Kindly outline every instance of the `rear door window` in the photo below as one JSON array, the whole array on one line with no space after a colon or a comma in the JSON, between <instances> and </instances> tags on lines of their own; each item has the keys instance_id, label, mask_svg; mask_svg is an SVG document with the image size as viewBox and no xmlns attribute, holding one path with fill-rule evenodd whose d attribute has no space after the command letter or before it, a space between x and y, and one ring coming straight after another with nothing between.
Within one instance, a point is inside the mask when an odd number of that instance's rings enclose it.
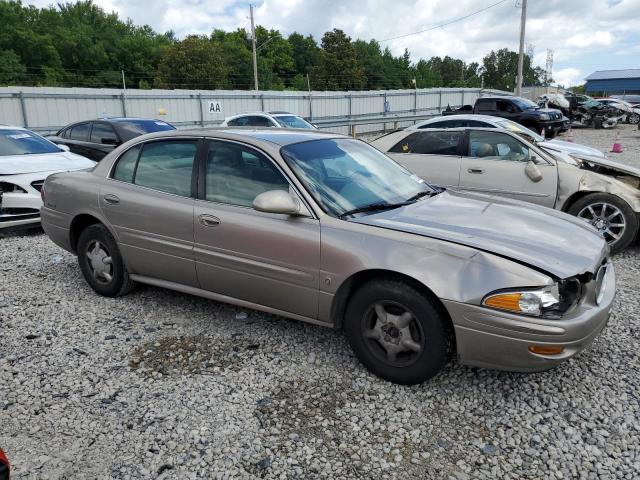
<instances>
[{"instance_id":1,"label":"rear door window","mask_svg":"<svg viewBox=\"0 0 640 480\"><path fill-rule=\"evenodd\" d=\"M115 132L111 126L107 124L101 123L94 123L91 131L90 142L108 145L114 145L118 143L118 138Z\"/></svg>"},{"instance_id":2,"label":"rear door window","mask_svg":"<svg viewBox=\"0 0 640 480\"><path fill-rule=\"evenodd\" d=\"M481 112L495 112L496 110L496 101L494 100L485 100L479 99L478 102L478 111Z\"/></svg>"},{"instance_id":3,"label":"rear door window","mask_svg":"<svg viewBox=\"0 0 640 480\"><path fill-rule=\"evenodd\" d=\"M428 131L426 130L410 134L389 150L393 153L409 153L459 156L459 146L464 136L464 132L460 131Z\"/></svg>"},{"instance_id":4,"label":"rear door window","mask_svg":"<svg viewBox=\"0 0 640 480\"><path fill-rule=\"evenodd\" d=\"M70 128L69 138L73 140L87 141L89 134L89 129L90 123L82 123L74 126Z\"/></svg>"},{"instance_id":5,"label":"rear door window","mask_svg":"<svg viewBox=\"0 0 640 480\"><path fill-rule=\"evenodd\" d=\"M129 150L120 158L114 171L113 178L167 193L188 197L192 196L192 187L193 167L197 146L197 140L167 140L143 144L141 153L138 146Z\"/></svg>"}]
</instances>

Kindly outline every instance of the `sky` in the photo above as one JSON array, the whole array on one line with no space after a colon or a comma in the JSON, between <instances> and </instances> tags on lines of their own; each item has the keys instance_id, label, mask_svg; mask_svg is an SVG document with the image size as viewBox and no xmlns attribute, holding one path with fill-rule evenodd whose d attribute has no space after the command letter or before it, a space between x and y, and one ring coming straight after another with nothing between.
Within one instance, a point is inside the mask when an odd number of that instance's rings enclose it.
<instances>
[{"instance_id":1,"label":"sky","mask_svg":"<svg viewBox=\"0 0 640 480\"><path fill-rule=\"evenodd\" d=\"M233 30L240 28L250 29L249 3L254 3L256 24L280 30L285 36L295 31L304 34L312 34L319 43L323 33L334 28L342 29L354 39L376 39L398 56L407 48L414 62L421 58L448 55L469 62L478 61L489 51L506 47L518 51L521 0L349 0L333 1L311 0L256 0L252 2L236 0L93 0L107 11L115 11L123 18L130 18L137 24L148 24L159 32L173 30L179 38L192 34L208 34L214 29ZM566 87L582 83L585 77L596 70L640 68L640 0L529 0L527 8L526 43L533 45L534 64L544 68L548 49L554 50L553 79ZM41 7L55 3L50 0L28 0L23 2ZM486 10L445 26L437 27L481 10ZM426 29L432 29L426 32L390 39Z\"/></svg>"}]
</instances>

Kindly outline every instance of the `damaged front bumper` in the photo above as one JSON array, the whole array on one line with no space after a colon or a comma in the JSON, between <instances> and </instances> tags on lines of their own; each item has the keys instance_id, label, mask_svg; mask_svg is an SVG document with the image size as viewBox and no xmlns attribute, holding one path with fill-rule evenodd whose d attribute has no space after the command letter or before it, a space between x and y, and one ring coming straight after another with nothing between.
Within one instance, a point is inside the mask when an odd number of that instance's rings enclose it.
<instances>
[{"instance_id":1,"label":"damaged front bumper","mask_svg":"<svg viewBox=\"0 0 640 480\"><path fill-rule=\"evenodd\" d=\"M537 318L503 312L480 306L448 301L443 301L453 320L457 351L460 362L467 365L511 371L524 372L544 371L554 367L585 349L606 326L615 295L615 274L612 264L608 264L603 297L598 304L596 300L596 280L586 283L581 302L562 319ZM545 349L556 353L544 354L536 353Z\"/></svg>"},{"instance_id":2,"label":"damaged front bumper","mask_svg":"<svg viewBox=\"0 0 640 480\"><path fill-rule=\"evenodd\" d=\"M40 209L42 202L40 193L46 174L40 173L33 174L7 175L0 176L0 229L5 229L26 226L37 225L40 221Z\"/></svg>"}]
</instances>

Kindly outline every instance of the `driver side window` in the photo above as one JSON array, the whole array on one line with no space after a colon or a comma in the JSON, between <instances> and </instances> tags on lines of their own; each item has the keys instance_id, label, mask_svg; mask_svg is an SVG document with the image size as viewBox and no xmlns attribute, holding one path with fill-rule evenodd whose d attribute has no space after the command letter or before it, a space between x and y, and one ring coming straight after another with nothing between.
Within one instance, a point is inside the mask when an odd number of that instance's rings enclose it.
<instances>
[{"instance_id":1,"label":"driver side window","mask_svg":"<svg viewBox=\"0 0 640 480\"><path fill-rule=\"evenodd\" d=\"M205 183L205 199L213 202L252 208L254 198L264 192L272 190L282 190L289 191L289 183L285 177L267 157L252 149L237 144L218 141L211 141L207 153Z\"/></svg>"},{"instance_id":2,"label":"driver side window","mask_svg":"<svg viewBox=\"0 0 640 480\"><path fill-rule=\"evenodd\" d=\"M528 148L515 138L505 133L488 131L471 131L469 143L469 156L475 158L481 158L489 160L501 160L525 162L529 160L530 153Z\"/></svg>"}]
</instances>

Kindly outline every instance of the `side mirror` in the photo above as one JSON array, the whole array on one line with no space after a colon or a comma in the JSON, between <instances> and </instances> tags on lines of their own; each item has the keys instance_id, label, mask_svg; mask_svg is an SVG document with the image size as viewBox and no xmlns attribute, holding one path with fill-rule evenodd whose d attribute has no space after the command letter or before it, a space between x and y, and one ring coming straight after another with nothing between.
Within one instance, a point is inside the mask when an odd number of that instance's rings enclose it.
<instances>
[{"instance_id":1,"label":"side mirror","mask_svg":"<svg viewBox=\"0 0 640 480\"><path fill-rule=\"evenodd\" d=\"M535 162L536 158L534 155L527 164L525 168L525 172L528 178L535 183L541 181L543 177L542 173L539 168Z\"/></svg>"},{"instance_id":2,"label":"side mirror","mask_svg":"<svg viewBox=\"0 0 640 480\"><path fill-rule=\"evenodd\" d=\"M56 144L61 150L66 152L70 152L70 147L64 144Z\"/></svg>"},{"instance_id":3,"label":"side mirror","mask_svg":"<svg viewBox=\"0 0 640 480\"><path fill-rule=\"evenodd\" d=\"M258 211L269 213L292 215L296 216L305 214L304 209L301 205L299 200L291 195L286 191L282 190L271 190L260 194L253 200L253 208Z\"/></svg>"}]
</instances>

